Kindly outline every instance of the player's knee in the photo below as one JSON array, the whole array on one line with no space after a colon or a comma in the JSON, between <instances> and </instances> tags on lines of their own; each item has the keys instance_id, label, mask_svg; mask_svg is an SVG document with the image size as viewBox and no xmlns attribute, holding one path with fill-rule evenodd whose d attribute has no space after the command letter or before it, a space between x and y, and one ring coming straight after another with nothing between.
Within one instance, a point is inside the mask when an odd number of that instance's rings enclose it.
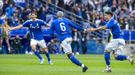
<instances>
[{"instance_id":1,"label":"player's knee","mask_svg":"<svg viewBox=\"0 0 135 75\"><path fill-rule=\"evenodd\" d=\"M36 46L31 46L32 50L35 51L36 50Z\"/></svg>"},{"instance_id":2,"label":"player's knee","mask_svg":"<svg viewBox=\"0 0 135 75\"><path fill-rule=\"evenodd\" d=\"M68 51L64 52L68 55L73 53L70 51L66 52Z\"/></svg>"},{"instance_id":3,"label":"player's knee","mask_svg":"<svg viewBox=\"0 0 135 75\"><path fill-rule=\"evenodd\" d=\"M68 53L67 55L69 59L70 59L70 58L73 54L72 53Z\"/></svg>"},{"instance_id":4,"label":"player's knee","mask_svg":"<svg viewBox=\"0 0 135 75\"><path fill-rule=\"evenodd\" d=\"M46 47L41 49L44 50L42 51L48 52L48 48Z\"/></svg>"},{"instance_id":5,"label":"player's knee","mask_svg":"<svg viewBox=\"0 0 135 75\"><path fill-rule=\"evenodd\" d=\"M104 52L106 53L110 53L110 51L106 49Z\"/></svg>"}]
</instances>

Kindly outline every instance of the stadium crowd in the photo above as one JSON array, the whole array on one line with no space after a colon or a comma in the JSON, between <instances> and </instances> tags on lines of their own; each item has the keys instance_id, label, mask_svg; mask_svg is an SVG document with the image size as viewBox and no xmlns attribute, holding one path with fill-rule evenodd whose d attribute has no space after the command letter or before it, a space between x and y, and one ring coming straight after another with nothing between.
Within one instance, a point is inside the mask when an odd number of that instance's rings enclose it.
<instances>
[{"instance_id":1,"label":"stadium crowd","mask_svg":"<svg viewBox=\"0 0 135 75\"><path fill-rule=\"evenodd\" d=\"M52 4L53 3L65 9L74 13L79 16L79 17L87 20L97 25L103 25L104 17L104 12L108 11L112 11L114 13L121 25L122 29L135 29L135 0L58 0L58 3L57 1L56 3L57 0L52 0Z\"/></svg>"},{"instance_id":2,"label":"stadium crowd","mask_svg":"<svg viewBox=\"0 0 135 75\"><path fill-rule=\"evenodd\" d=\"M96 26L97 27L101 25L104 25L104 12L108 11L112 11L115 15L119 22L120 22L122 29L130 30L134 30L135 28L135 0L47 0L47 2L53 4L62 8L73 13L74 13L82 19L87 20L87 21L95 24ZM0 17L6 17L8 21L8 25L12 27L16 26L22 23L27 20L28 20L29 17L28 16L31 11L33 11L37 12L38 18L43 20L47 22L50 22L51 18L47 16L51 13L48 12L49 8L49 7L46 3L46 6L43 6L41 2L37 0L3 0L3 3L1 0L0 3L1 12L0 13ZM75 29L73 33L74 34L73 37L74 38L72 47L75 52L79 52L83 49L82 53L86 54L85 53L87 52L86 41L87 43L87 38L85 33L77 32ZM26 52L22 50L30 43L22 42L24 40L29 40L25 37L27 36L23 37L16 36L15 38L10 39L11 48L12 46L13 48L13 53L24 53ZM50 46L54 49L57 49L58 51L55 52L55 51L51 53L59 53L59 50L58 44L53 44L53 48L51 45L52 45L50 41L49 46ZM23 45L22 49L21 47L20 49L20 45ZM15 44L20 43L18 46ZM18 40L22 40L20 41L18 43ZM30 50L28 46L27 48ZM1 6L2 4L4 5L2 6ZM33 4L30 3L32 2ZM81 44L80 42L81 39ZM82 45L81 47L79 46ZM16 49L17 47L17 51ZM84 35L81 35L82 34Z\"/></svg>"}]
</instances>

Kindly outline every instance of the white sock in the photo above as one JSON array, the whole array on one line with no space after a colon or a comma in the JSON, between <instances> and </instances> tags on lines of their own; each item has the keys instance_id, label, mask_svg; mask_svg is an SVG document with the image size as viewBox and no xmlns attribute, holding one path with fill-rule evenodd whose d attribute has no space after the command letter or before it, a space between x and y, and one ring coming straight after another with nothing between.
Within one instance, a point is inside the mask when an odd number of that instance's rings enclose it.
<instances>
[{"instance_id":1,"label":"white sock","mask_svg":"<svg viewBox=\"0 0 135 75\"><path fill-rule=\"evenodd\" d=\"M109 64L108 66L107 64L107 68L108 70L111 69Z\"/></svg>"},{"instance_id":2,"label":"white sock","mask_svg":"<svg viewBox=\"0 0 135 75\"><path fill-rule=\"evenodd\" d=\"M130 58L130 56L127 56L128 61Z\"/></svg>"},{"instance_id":3,"label":"white sock","mask_svg":"<svg viewBox=\"0 0 135 75\"><path fill-rule=\"evenodd\" d=\"M83 69L85 65L83 64L81 66Z\"/></svg>"}]
</instances>

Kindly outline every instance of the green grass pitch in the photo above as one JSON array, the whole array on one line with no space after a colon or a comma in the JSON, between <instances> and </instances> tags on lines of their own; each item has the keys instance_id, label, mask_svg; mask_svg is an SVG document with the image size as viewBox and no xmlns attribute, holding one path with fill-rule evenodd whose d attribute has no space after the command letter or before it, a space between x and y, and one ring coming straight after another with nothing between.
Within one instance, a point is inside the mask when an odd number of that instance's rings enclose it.
<instances>
[{"instance_id":1,"label":"green grass pitch","mask_svg":"<svg viewBox=\"0 0 135 75\"><path fill-rule=\"evenodd\" d=\"M51 55L51 57L53 61L54 64L52 65L48 65L45 55L41 55L45 58L45 63L41 65L39 64L39 60L37 59L35 55L0 55L0 75L135 75L135 64L132 66L130 65L128 61L116 61L112 56L111 60L112 73L105 73L102 71L106 68L105 63L103 56L104 55L77 55L76 57L82 61L85 64L89 67L88 71L84 73L80 72L83 70L81 68L71 63L66 56L67 55Z\"/></svg>"}]
</instances>

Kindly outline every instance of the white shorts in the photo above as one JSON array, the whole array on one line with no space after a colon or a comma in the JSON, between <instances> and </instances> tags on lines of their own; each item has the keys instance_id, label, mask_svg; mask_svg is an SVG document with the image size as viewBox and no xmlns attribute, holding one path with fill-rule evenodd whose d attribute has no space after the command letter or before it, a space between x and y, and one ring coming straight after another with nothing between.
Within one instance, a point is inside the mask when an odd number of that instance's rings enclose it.
<instances>
[{"instance_id":1,"label":"white shorts","mask_svg":"<svg viewBox=\"0 0 135 75\"><path fill-rule=\"evenodd\" d=\"M47 47L45 41L43 40L39 40L31 39L30 45L32 46L33 45L37 45L41 47L42 48L46 48Z\"/></svg>"},{"instance_id":2,"label":"white shorts","mask_svg":"<svg viewBox=\"0 0 135 75\"><path fill-rule=\"evenodd\" d=\"M72 44L72 38L66 38L66 39L62 41L61 45L65 53L72 53L71 42Z\"/></svg>"},{"instance_id":3,"label":"white shorts","mask_svg":"<svg viewBox=\"0 0 135 75\"><path fill-rule=\"evenodd\" d=\"M125 50L124 52L125 48L124 50L125 42L125 40L123 39L112 39L110 42L110 44L109 42L105 49L106 50L110 52L114 50L115 52L115 54L125 55Z\"/></svg>"}]
</instances>

